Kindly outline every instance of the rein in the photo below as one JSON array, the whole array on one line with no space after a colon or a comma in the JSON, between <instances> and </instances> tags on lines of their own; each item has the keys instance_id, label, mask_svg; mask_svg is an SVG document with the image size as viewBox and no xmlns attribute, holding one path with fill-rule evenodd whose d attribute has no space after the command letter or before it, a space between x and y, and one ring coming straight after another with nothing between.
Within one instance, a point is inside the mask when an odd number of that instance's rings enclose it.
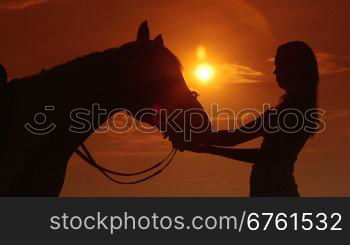
<instances>
[{"instance_id":1,"label":"rein","mask_svg":"<svg viewBox=\"0 0 350 245\"><path fill-rule=\"evenodd\" d=\"M81 159L88 163L91 166L95 168L101 172L104 176L113 182L119 184L127 185L131 185L141 183L146 181L158 175L170 165L173 159L177 152L177 149L173 148L171 151L164 159L150 167L144 170L138 172L130 173L117 172L103 167L96 162L91 154L85 145L81 144L82 151L78 149L75 151ZM147 173L150 173L148 176L144 177L134 181L130 181L126 182L118 180L112 177L112 175L120 177L133 177L140 176ZM152 173L149 172L156 169L159 168L158 170Z\"/></svg>"}]
</instances>

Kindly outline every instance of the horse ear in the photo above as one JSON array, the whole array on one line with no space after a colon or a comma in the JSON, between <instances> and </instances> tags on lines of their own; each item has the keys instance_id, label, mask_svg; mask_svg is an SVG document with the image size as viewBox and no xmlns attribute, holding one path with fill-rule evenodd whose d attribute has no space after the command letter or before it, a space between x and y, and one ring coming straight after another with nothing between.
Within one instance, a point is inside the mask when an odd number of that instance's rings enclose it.
<instances>
[{"instance_id":1,"label":"horse ear","mask_svg":"<svg viewBox=\"0 0 350 245\"><path fill-rule=\"evenodd\" d=\"M137 41L141 42L144 41L148 41L150 38L150 32L148 26L148 22L146 21L144 21L140 26L138 30L137 37Z\"/></svg>"},{"instance_id":2,"label":"horse ear","mask_svg":"<svg viewBox=\"0 0 350 245\"><path fill-rule=\"evenodd\" d=\"M2 86L2 85L7 83L8 78L7 73L5 68L1 63L0 66L0 86Z\"/></svg>"},{"instance_id":3,"label":"horse ear","mask_svg":"<svg viewBox=\"0 0 350 245\"><path fill-rule=\"evenodd\" d=\"M158 44L156 45L163 46L164 46L164 43L163 38L161 34L160 34L153 40Z\"/></svg>"}]
</instances>

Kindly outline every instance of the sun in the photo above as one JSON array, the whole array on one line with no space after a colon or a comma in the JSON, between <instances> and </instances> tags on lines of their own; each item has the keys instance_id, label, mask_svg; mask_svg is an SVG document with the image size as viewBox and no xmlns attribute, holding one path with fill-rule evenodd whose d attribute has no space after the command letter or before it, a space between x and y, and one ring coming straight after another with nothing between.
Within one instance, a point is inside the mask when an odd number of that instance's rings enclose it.
<instances>
[{"instance_id":1,"label":"sun","mask_svg":"<svg viewBox=\"0 0 350 245\"><path fill-rule=\"evenodd\" d=\"M195 75L197 79L204 83L209 81L210 80L214 77L215 72L213 67L207 64L199 64L195 70Z\"/></svg>"}]
</instances>

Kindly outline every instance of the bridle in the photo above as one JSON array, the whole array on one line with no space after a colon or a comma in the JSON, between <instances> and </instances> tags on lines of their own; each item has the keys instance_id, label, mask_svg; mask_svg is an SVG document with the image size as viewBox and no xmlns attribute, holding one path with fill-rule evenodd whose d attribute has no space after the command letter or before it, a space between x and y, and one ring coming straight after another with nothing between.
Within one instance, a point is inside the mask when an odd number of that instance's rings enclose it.
<instances>
[{"instance_id":1,"label":"bridle","mask_svg":"<svg viewBox=\"0 0 350 245\"><path fill-rule=\"evenodd\" d=\"M170 165L173 159L177 152L177 149L173 147L169 154L165 158L159 162L148 168L144 170L132 173L127 173L117 172L103 167L95 161L93 157L87 148L84 143L81 145L82 151L78 149L75 151L79 157L91 166L95 168L101 172L104 176L113 182L119 184L127 185L131 185L141 183L146 181L158 175ZM139 178L138 180L128 181L121 181L116 179L111 176L113 175L119 177L137 177L145 174L149 174L147 176Z\"/></svg>"},{"instance_id":2,"label":"bridle","mask_svg":"<svg viewBox=\"0 0 350 245\"><path fill-rule=\"evenodd\" d=\"M119 184L127 185L131 185L141 183L146 181L158 175L170 165L172 161L178 150L178 149L173 146L169 154L162 160L150 167L141 171L130 173L117 172L106 168L97 163L83 142L81 145L82 152L79 148L75 152L79 157L91 166L95 168L101 172L104 176L113 182ZM118 177L141 177L139 179L132 181L124 181L118 180L112 177L112 175ZM199 96L197 92L191 90L191 95L196 98ZM147 174L149 175L143 177L140 176Z\"/></svg>"}]
</instances>

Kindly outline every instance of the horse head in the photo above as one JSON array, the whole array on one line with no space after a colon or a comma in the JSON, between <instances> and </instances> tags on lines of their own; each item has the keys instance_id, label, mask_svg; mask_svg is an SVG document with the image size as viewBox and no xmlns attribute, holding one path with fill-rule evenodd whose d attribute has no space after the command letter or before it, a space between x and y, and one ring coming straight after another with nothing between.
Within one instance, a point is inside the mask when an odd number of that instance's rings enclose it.
<instances>
[{"instance_id":1,"label":"horse head","mask_svg":"<svg viewBox=\"0 0 350 245\"><path fill-rule=\"evenodd\" d=\"M175 147L181 149L184 144L189 143L193 144L202 143L210 129L210 124L209 119L198 99L198 94L190 90L186 83L182 73L182 66L177 58L164 44L163 38L160 34L154 39L150 39L150 32L146 21L139 28L136 41L128 43L122 46L120 50L125 58L123 61L124 71L128 70L130 72L124 72L124 82L129 84L132 88L134 100L133 104L130 108L131 113L136 119L158 128L165 136L169 138Z\"/></svg>"}]
</instances>

